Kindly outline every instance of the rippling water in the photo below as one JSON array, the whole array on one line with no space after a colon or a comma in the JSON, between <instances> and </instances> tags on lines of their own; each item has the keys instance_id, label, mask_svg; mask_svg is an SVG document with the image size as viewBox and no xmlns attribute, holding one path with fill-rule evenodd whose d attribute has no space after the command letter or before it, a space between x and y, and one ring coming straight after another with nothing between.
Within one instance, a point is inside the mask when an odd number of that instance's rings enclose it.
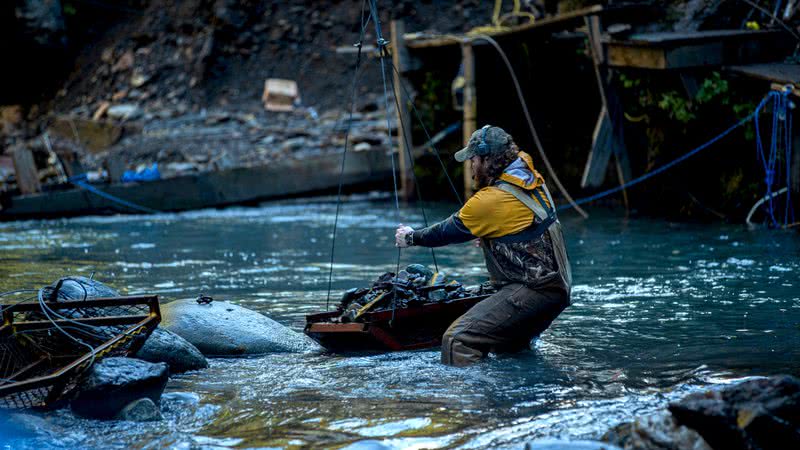
<instances>
[{"instance_id":1,"label":"rippling water","mask_svg":"<svg viewBox=\"0 0 800 450\"><path fill-rule=\"evenodd\" d=\"M208 370L172 377L163 400L164 421L144 424L90 421L74 417L69 411L0 414L0 442L15 448L176 448L327 447L377 443L396 448L521 448L525 441L544 437L597 438L610 426L656 408L690 391L748 376L800 372L800 352L800 238L797 233L749 231L740 226L676 224L648 219L627 220L596 210L587 222L565 213L564 221L574 276L573 302L527 354L491 358L478 366L460 369L441 366L435 350L349 357L314 354L279 354L250 359L216 359ZM127 293L159 293L164 301L206 294L256 309L297 330L302 330L305 315L325 308L334 206L328 199L277 202L258 208L240 208L143 217L108 217L35 222L0 223L0 291L44 285L66 274L91 275ZM396 221L392 203L363 196L343 204L334 269L333 292L368 284L382 272L394 269L393 231ZM485 276L480 250L466 243L436 251L441 269L467 284L479 284ZM403 263L432 261L426 249L404 251ZM402 212L403 223L421 224L420 212L410 206ZM444 219L453 205L436 205L430 215Z\"/></svg>"}]
</instances>

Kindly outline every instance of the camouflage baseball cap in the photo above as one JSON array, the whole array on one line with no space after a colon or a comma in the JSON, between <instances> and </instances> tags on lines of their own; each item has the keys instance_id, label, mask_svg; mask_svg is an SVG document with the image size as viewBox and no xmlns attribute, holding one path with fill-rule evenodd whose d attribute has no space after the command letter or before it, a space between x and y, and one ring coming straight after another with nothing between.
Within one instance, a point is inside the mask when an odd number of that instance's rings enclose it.
<instances>
[{"instance_id":1,"label":"camouflage baseball cap","mask_svg":"<svg viewBox=\"0 0 800 450\"><path fill-rule=\"evenodd\" d=\"M498 153L506 149L508 145L512 142L511 136L499 127L489 125L485 125L484 127L474 132L471 136L466 147L455 153L454 158L459 162L463 162L475 156L483 156L494 153Z\"/></svg>"}]
</instances>

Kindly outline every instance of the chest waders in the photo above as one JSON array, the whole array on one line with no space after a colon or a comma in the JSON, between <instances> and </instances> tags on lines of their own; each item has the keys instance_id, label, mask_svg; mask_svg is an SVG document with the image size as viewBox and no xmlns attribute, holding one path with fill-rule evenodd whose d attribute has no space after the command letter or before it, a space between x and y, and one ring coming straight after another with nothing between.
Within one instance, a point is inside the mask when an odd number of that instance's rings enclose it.
<instances>
[{"instance_id":1,"label":"chest waders","mask_svg":"<svg viewBox=\"0 0 800 450\"><path fill-rule=\"evenodd\" d=\"M537 188L530 192L512 184L500 181L496 184L498 188L511 194L532 211L536 218L529 227L517 233L492 239L486 239L485 252L492 266L500 273L504 273L502 266L498 263L493 253L491 243L510 244L534 241L541 238L545 233L549 233L553 248L558 274L556 282L564 288L569 295L572 281L570 263L567 255L565 243L552 198L545 184L540 186L546 197L547 203ZM515 282L511 278L504 276L509 282Z\"/></svg>"}]
</instances>

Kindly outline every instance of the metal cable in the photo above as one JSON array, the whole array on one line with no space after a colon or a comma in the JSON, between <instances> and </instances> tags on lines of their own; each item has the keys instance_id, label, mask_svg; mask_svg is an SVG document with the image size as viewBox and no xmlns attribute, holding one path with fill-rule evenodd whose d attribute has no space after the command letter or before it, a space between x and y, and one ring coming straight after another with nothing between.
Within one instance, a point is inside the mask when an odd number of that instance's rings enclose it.
<instances>
[{"instance_id":1,"label":"metal cable","mask_svg":"<svg viewBox=\"0 0 800 450\"><path fill-rule=\"evenodd\" d=\"M456 198L459 203L463 205L463 201L459 192L455 185L439 152L433 143L432 144L433 139L425 126L420 114L415 105L407 88L403 83L398 70L394 65L392 61L389 61L394 72L397 73L400 80L400 86L404 96L411 106L417 120L421 126L424 133L429 142L431 142L430 146L439 162L441 167Z\"/></svg>"},{"instance_id":2,"label":"metal cable","mask_svg":"<svg viewBox=\"0 0 800 450\"><path fill-rule=\"evenodd\" d=\"M396 87L392 76L390 79L390 84L392 88L393 97L398 114L400 128L399 127L398 135L402 134L405 148L411 165L411 172L415 187L417 196L425 227L428 228L428 221L426 212L423 203L421 189L414 168L415 167L413 154L411 148L411 144L408 139L408 134L410 134L410 124L406 124L401 114L399 114L400 108L400 104L396 94ZM439 272L438 265L435 253L434 248L430 246L430 250L433 262L436 272ZM400 133L400 130L407 131L404 133Z\"/></svg>"},{"instance_id":3,"label":"metal cable","mask_svg":"<svg viewBox=\"0 0 800 450\"><path fill-rule=\"evenodd\" d=\"M356 90L358 82L362 55L363 44L366 27L369 22L369 17L365 21L364 16L366 0L363 0L361 8L360 33L359 40L357 44L358 49L356 63L353 80L349 117L345 134L345 139L339 178L336 207L335 217L332 236L330 265L329 270L328 285L326 301L326 310L329 310L329 304L332 287L332 278L336 237L336 233L338 225L338 219L340 211L343 186L344 173L347 151L355 106Z\"/></svg>"}]
</instances>

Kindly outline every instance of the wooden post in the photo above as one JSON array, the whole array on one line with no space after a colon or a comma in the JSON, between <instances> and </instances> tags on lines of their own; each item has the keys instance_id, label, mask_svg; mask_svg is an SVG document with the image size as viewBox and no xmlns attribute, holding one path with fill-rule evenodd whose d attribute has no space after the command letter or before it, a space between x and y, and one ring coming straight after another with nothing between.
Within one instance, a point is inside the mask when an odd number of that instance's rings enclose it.
<instances>
[{"instance_id":1,"label":"wooden post","mask_svg":"<svg viewBox=\"0 0 800 450\"><path fill-rule=\"evenodd\" d=\"M33 194L41 191L41 187L38 176L38 172L35 163L32 151L26 147L18 147L13 150L12 155L17 185L22 194Z\"/></svg>"},{"instance_id":2,"label":"wooden post","mask_svg":"<svg viewBox=\"0 0 800 450\"><path fill-rule=\"evenodd\" d=\"M466 146L471 136L477 129L477 110L475 76L475 67L474 50L471 42L466 42L461 45L462 55L462 61L464 77L463 102L463 126L462 124L464 146ZM472 194L472 177L471 162L468 160L464 162L463 171L464 195L467 200Z\"/></svg>"},{"instance_id":3,"label":"wooden post","mask_svg":"<svg viewBox=\"0 0 800 450\"><path fill-rule=\"evenodd\" d=\"M581 187L594 186L599 186L603 181L608 163L612 154L615 156L615 167L618 180L621 185L631 178L630 165L622 131L622 108L619 100L613 91L609 89L607 80L608 76L605 66L605 55L603 51L601 40L601 28L600 21L598 16L585 17L589 47L592 58L602 106L593 135L592 147L586 164L581 182ZM627 210L628 206L627 192L623 189L623 199Z\"/></svg>"},{"instance_id":4,"label":"wooden post","mask_svg":"<svg viewBox=\"0 0 800 450\"><path fill-rule=\"evenodd\" d=\"M403 95L402 83L405 81L403 75L406 71L408 59L408 52L404 41L405 27L403 20L393 20L390 24L391 31L392 57L393 63L396 69L392 71L394 88L394 94L397 100L397 118L400 185L400 196L405 202L413 197L415 186L413 180L413 163L412 159L413 144L411 132L411 119L407 102L411 99L405 99Z\"/></svg>"}]
</instances>

